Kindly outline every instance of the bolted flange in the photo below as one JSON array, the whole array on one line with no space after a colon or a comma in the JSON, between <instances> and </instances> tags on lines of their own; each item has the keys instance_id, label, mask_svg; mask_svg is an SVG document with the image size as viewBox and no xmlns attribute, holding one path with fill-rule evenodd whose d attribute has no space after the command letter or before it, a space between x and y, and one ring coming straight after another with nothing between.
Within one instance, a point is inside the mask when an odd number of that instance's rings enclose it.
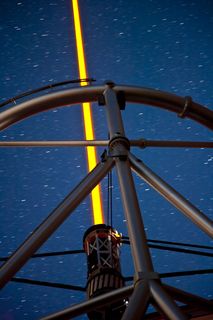
<instances>
[{"instance_id":1,"label":"bolted flange","mask_svg":"<svg viewBox=\"0 0 213 320\"><path fill-rule=\"evenodd\" d=\"M109 155L112 157L119 157L121 161L122 160L126 160L128 153L128 152L130 149L130 143L128 139L124 136L118 134L118 135L113 136L113 137L109 142Z\"/></svg>"}]
</instances>

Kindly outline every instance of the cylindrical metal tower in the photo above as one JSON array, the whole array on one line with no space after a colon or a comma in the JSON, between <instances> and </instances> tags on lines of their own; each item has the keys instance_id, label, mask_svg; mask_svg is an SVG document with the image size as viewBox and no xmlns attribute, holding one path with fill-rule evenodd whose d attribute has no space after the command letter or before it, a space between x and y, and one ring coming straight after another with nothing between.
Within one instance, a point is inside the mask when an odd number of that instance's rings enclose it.
<instances>
[{"instance_id":1,"label":"cylindrical metal tower","mask_svg":"<svg viewBox=\"0 0 213 320\"><path fill-rule=\"evenodd\" d=\"M120 244L121 235L113 228L104 224L100 224L90 227L85 234L83 240L84 249L87 255L88 269L87 295L89 299L116 289L122 288L124 285L124 280L121 273L120 260ZM125 309L126 304L124 299L113 303L106 308L92 311L88 315L90 319L120 319Z\"/></svg>"}]
</instances>

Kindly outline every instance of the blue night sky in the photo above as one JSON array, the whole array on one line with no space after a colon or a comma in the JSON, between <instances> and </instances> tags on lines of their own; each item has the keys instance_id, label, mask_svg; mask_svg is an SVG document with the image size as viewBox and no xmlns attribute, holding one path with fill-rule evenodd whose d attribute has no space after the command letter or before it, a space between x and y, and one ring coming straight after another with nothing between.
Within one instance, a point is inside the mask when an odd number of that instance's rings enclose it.
<instances>
[{"instance_id":1,"label":"blue night sky","mask_svg":"<svg viewBox=\"0 0 213 320\"><path fill-rule=\"evenodd\" d=\"M172 1L146 0L119 0L115 1L79 0L81 12L85 47L89 76L97 80L96 84L101 84L108 78L116 83L142 86L163 90L182 96L192 96L193 100L210 108L212 107L212 74L213 38L212 40L213 5L211 0L176 0ZM25 91L53 83L78 78L73 21L70 0L33 0L29 1L2 0L0 4L1 77L1 102ZM10 255L87 173L85 152L84 148L53 148L1 148L0 167L0 255L4 257ZM209 217L213 217L212 206L213 201L211 171L213 157L210 149L162 149L158 148L136 149L132 148L132 152L142 159L146 164L187 198ZM210 239L171 205L135 175L138 195L148 238L153 239L212 245ZM14 283L10 283L0 292L0 320L23 319L36 319L69 306L84 299L84 294L73 291ZM123 114L127 138L165 139L172 140L211 141L212 137L209 130L190 120L183 120L171 113L151 107L129 104ZM83 129L81 106L75 106L71 108L66 107L39 114L14 125L0 133L1 141L26 140L76 140L83 139ZM15 275L24 278L80 285L84 286L86 282L86 260L84 255L73 255L32 259ZM83 234L92 223L90 201L88 197L41 248L39 252L81 249ZM213 268L212 258L152 249L152 257L157 272L167 272ZM212 300L211 275L198 276L169 279L164 281ZM116 175L113 171L113 226L125 235L127 234ZM93 104L96 139L104 139L108 137L104 108ZM128 276L133 275L133 266L130 260L129 247L123 246L121 256L123 275ZM107 179L103 179L102 188L105 211L107 206ZM100 147L97 151L100 158L104 148Z\"/></svg>"}]
</instances>

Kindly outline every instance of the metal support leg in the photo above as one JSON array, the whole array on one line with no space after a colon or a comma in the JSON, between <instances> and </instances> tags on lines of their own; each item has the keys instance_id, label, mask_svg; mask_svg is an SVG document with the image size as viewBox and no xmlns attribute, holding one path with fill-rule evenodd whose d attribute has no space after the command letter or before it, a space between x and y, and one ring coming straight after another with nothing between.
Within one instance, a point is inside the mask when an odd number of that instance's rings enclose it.
<instances>
[{"instance_id":1,"label":"metal support leg","mask_svg":"<svg viewBox=\"0 0 213 320\"><path fill-rule=\"evenodd\" d=\"M153 272L153 267L151 258L150 253L148 248L146 236L139 206L136 192L128 159L124 161L116 158L116 166L121 192L125 215L127 223L128 231L131 247L135 268L136 272Z\"/></svg>"},{"instance_id":2,"label":"metal support leg","mask_svg":"<svg viewBox=\"0 0 213 320\"><path fill-rule=\"evenodd\" d=\"M125 136L121 115L115 91L113 91L113 87L108 86L104 93L109 131L111 140L109 146L110 155L115 158L116 166L121 193L127 224L135 270L136 272L136 280L139 279L139 283L134 290L130 303L123 317L124 320L140 319L145 312L148 301L150 296L149 291L150 289L154 299L160 308L171 319L178 320L182 320L186 319L172 300L155 280L149 280L155 277L151 258L147 243L147 241L142 218L136 192L131 170L128 150L129 148L128 141ZM148 281L141 281L144 277ZM145 282L145 287L140 285Z\"/></svg>"},{"instance_id":3,"label":"metal support leg","mask_svg":"<svg viewBox=\"0 0 213 320\"><path fill-rule=\"evenodd\" d=\"M186 320L187 318L176 305L160 284L155 280L150 280L149 285L150 283L150 290L153 298L159 307L163 314L165 314L169 319L174 320Z\"/></svg>"},{"instance_id":4,"label":"metal support leg","mask_svg":"<svg viewBox=\"0 0 213 320\"><path fill-rule=\"evenodd\" d=\"M51 235L80 203L104 177L107 174L114 164L114 160L109 158L106 162L100 163L82 180L79 184L59 205L34 231L23 243L15 252L6 262L0 269L0 288L4 286L27 261Z\"/></svg>"},{"instance_id":5,"label":"metal support leg","mask_svg":"<svg viewBox=\"0 0 213 320\"><path fill-rule=\"evenodd\" d=\"M109 145L110 155L116 158L116 165L121 192L127 223L134 263L136 272L153 272L153 267L148 247L142 219L132 175L127 155L128 153L128 141L125 136L124 128L116 93L113 89L113 85L109 84L104 92L104 96L106 105L106 110L108 126L111 140Z\"/></svg>"},{"instance_id":6,"label":"metal support leg","mask_svg":"<svg viewBox=\"0 0 213 320\"><path fill-rule=\"evenodd\" d=\"M112 301L115 302L126 298L131 294L133 290L133 286L130 286L119 289L110 292L91 299L87 301L74 305L69 308L63 310L43 318L40 320L59 320L72 319L75 317L88 312L92 310L100 308L112 303Z\"/></svg>"},{"instance_id":7,"label":"metal support leg","mask_svg":"<svg viewBox=\"0 0 213 320\"><path fill-rule=\"evenodd\" d=\"M141 161L131 154L130 153L129 157L132 166L135 172L145 181L150 185L157 191L177 208L190 219L202 230L211 237L213 237L213 222L187 200L179 193L163 180L158 176Z\"/></svg>"},{"instance_id":8,"label":"metal support leg","mask_svg":"<svg viewBox=\"0 0 213 320\"><path fill-rule=\"evenodd\" d=\"M106 105L106 112L108 127L109 129L110 139L117 135L124 135L124 128L120 110L117 99L117 96L115 92L110 85L109 85L104 92L104 96Z\"/></svg>"},{"instance_id":9,"label":"metal support leg","mask_svg":"<svg viewBox=\"0 0 213 320\"><path fill-rule=\"evenodd\" d=\"M143 317L146 311L150 297L149 287L147 281L139 281L139 282L134 289L134 291L131 297L127 308L122 318L122 320L139 320L143 319Z\"/></svg>"}]
</instances>

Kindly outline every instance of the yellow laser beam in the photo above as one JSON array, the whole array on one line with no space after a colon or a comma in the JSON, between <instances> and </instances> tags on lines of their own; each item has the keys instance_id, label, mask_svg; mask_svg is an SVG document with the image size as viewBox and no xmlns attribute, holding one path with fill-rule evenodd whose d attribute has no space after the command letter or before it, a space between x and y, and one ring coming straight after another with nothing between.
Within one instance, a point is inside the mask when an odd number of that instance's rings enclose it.
<instances>
[{"instance_id":1,"label":"yellow laser beam","mask_svg":"<svg viewBox=\"0 0 213 320\"><path fill-rule=\"evenodd\" d=\"M72 0L73 15L74 21L75 35L77 52L79 75L80 79L88 78L86 64L83 41L81 22L79 8L78 0ZM104 216L103 214L102 203L100 185L97 185L92 191L91 196L92 202L93 220L94 224L99 224L104 223ZM86 140L94 140L94 133L92 117L91 108L91 103L82 103L83 114L84 128L85 136ZM97 165L96 151L95 147L90 146L86 148L87 152L88 166L88 170L90 171ZM86 82L80 82L81 86L85 86L89 84L85 81Z\"/></svg>"}]
</instances>

